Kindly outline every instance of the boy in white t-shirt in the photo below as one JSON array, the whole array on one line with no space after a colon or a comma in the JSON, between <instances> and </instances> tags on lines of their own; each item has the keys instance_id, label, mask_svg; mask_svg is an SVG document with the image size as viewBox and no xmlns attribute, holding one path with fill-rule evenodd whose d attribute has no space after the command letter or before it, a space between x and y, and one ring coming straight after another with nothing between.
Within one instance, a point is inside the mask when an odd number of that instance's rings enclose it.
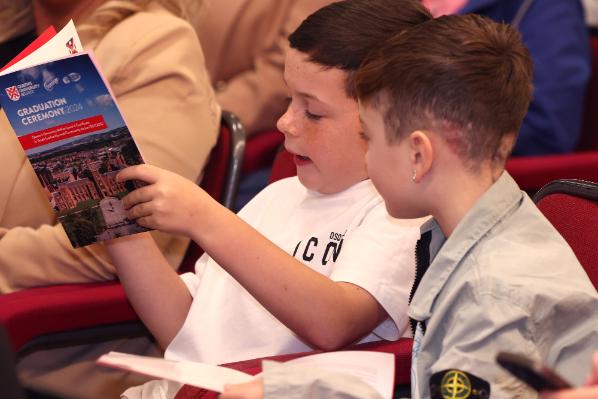
<instances>
[{"instance_id":1,"label":"boy in white t-shirt","mask_svg":"<svg viewBox=\"0 0 598 399\"><path fill-rule=\"evenodd\" d=\"M360 135L361 129L352 75L370 49L390 35L429 19L429 13L415 0L385 0L348 0L327 6L308 17L290 37L291 48L285 63L285 78L290 94L289 108L277 124L285 136L285 146L294 156L298 176L272 184L247 205L237 216L220 205L193 183L172 173L146 165L129 168L117 175L119 180L139 179L149 184L125 197L123 201L129 217L144 226L190 237L207 251L196 265L196 273L179 276L168 266L148 235L136 235L115 240L106 244L117 266L119 276L136 311L166 351L167 358L219 363L317 348L331 350L356 342L384 339L395 340L407 333L407 303L414 276L414 248L419 235L419 223L401 221L388 217L383 201L368 178L364 161L366 145Z\"/></svg>"}]
</instances>

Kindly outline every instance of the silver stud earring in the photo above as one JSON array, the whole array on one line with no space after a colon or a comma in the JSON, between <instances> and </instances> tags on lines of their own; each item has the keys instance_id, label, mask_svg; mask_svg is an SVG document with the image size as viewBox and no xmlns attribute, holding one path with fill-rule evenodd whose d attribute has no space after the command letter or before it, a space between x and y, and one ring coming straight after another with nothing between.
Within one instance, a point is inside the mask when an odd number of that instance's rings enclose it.
<instances>
[{"instance_id":1,"label":"silver stud earring","mask_svg":"<svg viewBox=\"0 0 598 399\"><path fill-rule=\"evenodd\" d=\"M416 174L416 170L413 170L412 179L413 182L417 181L416 180L417 175Z\"/></svg>"}]
</instances>

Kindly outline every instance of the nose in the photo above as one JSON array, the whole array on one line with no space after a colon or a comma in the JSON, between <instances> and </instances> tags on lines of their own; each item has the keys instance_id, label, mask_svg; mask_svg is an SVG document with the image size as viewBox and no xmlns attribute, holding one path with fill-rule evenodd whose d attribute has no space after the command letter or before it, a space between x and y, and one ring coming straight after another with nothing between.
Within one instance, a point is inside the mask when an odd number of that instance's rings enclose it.
<instances>
[{"instance_id":1,"label":"nose","mask_svg":"<svg viewBox=\"0 0 598 399\"><path fill-rule=\"evenodd\" d=\"M282 132L286 136L296 136L298 131L295 126L293 122L292 112L291 111L291 107L289 106L283 115L278 119L277 124L277 129Z\"/></svg>"}]
</instances>

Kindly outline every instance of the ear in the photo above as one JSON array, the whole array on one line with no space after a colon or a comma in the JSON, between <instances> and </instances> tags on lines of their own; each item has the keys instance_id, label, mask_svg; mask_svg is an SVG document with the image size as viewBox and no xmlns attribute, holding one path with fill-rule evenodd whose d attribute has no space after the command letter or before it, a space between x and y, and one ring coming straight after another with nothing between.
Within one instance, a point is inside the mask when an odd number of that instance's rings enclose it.
<instances>
[{"instance_id":1,"label":"ear","mask_svg":"<svg viewBox=\"0 0 598 399\"><path fill-rule=\"evenodd\" d=\"M414 182L419 183L424 179L431 169L434 159L434 150L429 136L423 131L418 130L411 133L407 138L410 150L410 161L415 177Z\"/></svg>"}]
</instances>

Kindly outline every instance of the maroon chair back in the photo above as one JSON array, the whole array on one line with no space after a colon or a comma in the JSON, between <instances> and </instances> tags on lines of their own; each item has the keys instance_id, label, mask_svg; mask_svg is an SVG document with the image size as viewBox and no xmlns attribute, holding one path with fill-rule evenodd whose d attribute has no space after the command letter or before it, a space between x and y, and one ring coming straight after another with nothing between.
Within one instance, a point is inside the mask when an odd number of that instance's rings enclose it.
<instances>
[{"instance_id":1,"label":"maroon chair back","mask_svg":"<svg viewBox=\"0 0 598 399\"><path fill-rule=\"evenodd\" d=\"M259 132L252 135L247 139L246 151L242 169L243 175L246 175L261 169L271 166L280 146L284 142L284 137L282 133L275 129Z\"/></svg>"},{"instance_id":2,"label":"maroon chair back","mask_svg":"<svg viewBox=\"0 0 598 399\"><path fill-rule=\"evenodd\" d=\"M283 148L277 153L272 166L272 171L270 176L269 183L271 183L287 177L295 176L297 173L296 166L293 159L293 155L287 151Z\"/></svg>"},{"instance_id":3,"label":"maroon chair back","mask_svg":"<svg viewBox=\"0 0 598 399\"><path fill-rule=\"evenodd\" d=\"M524 190L534 193L551 181L562 179L580 179L594 181L598 181L598 151L586 151L559 155L553 155L522 157L513 157L509 159L506 164L506 169L512 176L520 187Z\"/></svg>"},{"instance_id":4,"label":"maroon chair back","mask_svg":"<svg viewBox=\"0 0 598 399\"><path fill-rule=\"evenodd\" d=\"M534 200L541 211L569 244L597 290L598 288L598 184L580 180L557 180L546 185L534 196Z\"/></svg>"},{"instance_id":5,"label":"maroon chair back","mask_svg":"<svg viewBox=\"0 0 598 399\"><path fill-rule=\"evenodd\" d=\"M231 145L230 131L226 125L221 124L220 132L215 146L210 153L209 160L203 172L203 176L201 180L200 186L215 199L219 200L224 190L224 180L226 179L228 162L230 157L229 149Z\"/></svg>"}]
</instances>

